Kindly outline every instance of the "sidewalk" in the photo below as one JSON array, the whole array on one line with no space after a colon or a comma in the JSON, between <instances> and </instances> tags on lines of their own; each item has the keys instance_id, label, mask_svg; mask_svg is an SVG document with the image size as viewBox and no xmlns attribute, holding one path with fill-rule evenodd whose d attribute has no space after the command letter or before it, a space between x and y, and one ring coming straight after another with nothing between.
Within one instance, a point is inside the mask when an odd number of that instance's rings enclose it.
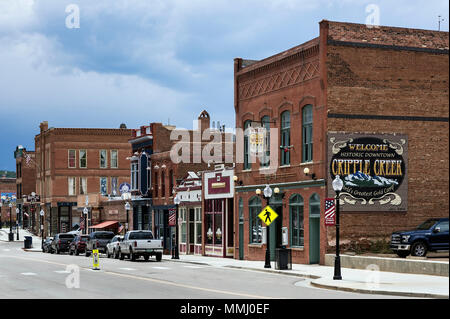
<instances>
[{"instance_id":1,"label":"sidewalk","mask_svg":"<svg viewBox=\"0 0 450 319\"><path fill-rule=\"evenodd\" d=\"M365 270L345 268L341 268L342 280L333 280L334 267L318 265L314 265L292 264L292 270L275 270L275 262L271 262L271 269L264 268L264 261L259 261L239 260L227 258L212 257L189 255L181 255L179 260L171 259L171 255L163 255L163 261L170 262L180 262L237 269L268 272L300 277L307 278L311 286L319 288L323 288L360 293L400 296L423 298L449 298L449 277L398 273L390 272ZM41 238L33 235L33 248L25 250L32 252L41 252ZM8 238L9 228L0 230L0 242L7 242ZM24 236L31 235L25 230L20 229L19 234L23 245Z\"/></svg>"},{"instance_id":2,"label":"sidewalk","mask_svg":"<svg viewBox=\"0 0 450 319\"><path fill-rule=\"evenodd\" d=\"M31 236L32 238L32 249L36 250L41 251L41 237L35 236L26 230L25 230L21 228L19 230L19 240L17 240L17 234L15 230L13 230L14 236L14 242L21 242L23 247L25 236ZM10 231L10 227L8 227L0 229L0 242L8 242L8 235Z\"/></svg>"}]
</instances>

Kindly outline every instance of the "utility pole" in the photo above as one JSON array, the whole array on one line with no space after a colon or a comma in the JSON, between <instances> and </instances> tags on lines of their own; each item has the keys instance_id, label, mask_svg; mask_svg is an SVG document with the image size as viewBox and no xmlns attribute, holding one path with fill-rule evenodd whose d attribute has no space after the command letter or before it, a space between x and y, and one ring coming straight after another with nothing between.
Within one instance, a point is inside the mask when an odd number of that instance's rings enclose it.
<instances>
[{"instance_id":1,"label":"utility pole","mask_svg":"<svg viewBox=\"0 0 450 319\"><path fill-rule=\"evenodd\" d=\"M438 15L438 31L440 31L440 28L441 22L445 21L444 20L441 15Z\"/></svg>"}]
</instances>

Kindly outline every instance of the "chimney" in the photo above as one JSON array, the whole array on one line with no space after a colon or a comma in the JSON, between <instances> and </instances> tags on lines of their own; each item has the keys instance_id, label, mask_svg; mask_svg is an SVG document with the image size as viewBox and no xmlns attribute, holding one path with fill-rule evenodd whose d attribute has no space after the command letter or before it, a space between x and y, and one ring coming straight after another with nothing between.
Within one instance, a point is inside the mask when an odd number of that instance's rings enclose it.
<instances>
[{"instance_id":1,"label":"chimney","mask_svg":"<svg viewBox=\"0 0 450 319\"><path fill-rule=\"evenodd\" d=\"M40 127L40 131L41 133L46 131L47 129L48 131L48 121L43 121L45 122L41 122Z\"/></svg>"},{"instance_id":2,"label":"chimney","mask_svg":"<svg viewBox=\"0 0 450 319\"><path fill-rule=\"evenodd\" d=\"M198 127L199 131L202 131L206 129L210 128L210 117L207 111L205 110L201 112L198 118Z\"/></svg>"}]
</instances>

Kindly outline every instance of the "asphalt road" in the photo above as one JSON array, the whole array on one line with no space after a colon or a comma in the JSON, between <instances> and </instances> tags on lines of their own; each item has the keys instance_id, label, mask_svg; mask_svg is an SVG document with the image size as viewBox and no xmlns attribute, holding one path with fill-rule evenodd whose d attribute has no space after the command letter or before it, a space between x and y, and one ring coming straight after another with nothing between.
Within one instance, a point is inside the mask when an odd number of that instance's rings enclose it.
<instances>
[{"instance_id":1,"label":"asphalt road","mask_svg":"<svg viewBox=\"0 0 450 319\"><path fill-rule=\"evenodd\" d=\"M46 254L39 252L26 252L21 249L24 243L16 242L12 243L0 242L0 299L78 299L89 299L94 298L111 299L252 299L252 300L277 298L288 299L372 299L376 298L385 299L390 297L334 291L310 287L308 279L285 275L246 270L185 263L166 260L157 263L152 257L148 263L143 260L136 261L108 259L103 254L100 260L100 270L92 270L92 257Z\"/></svg>"}]
</instances>

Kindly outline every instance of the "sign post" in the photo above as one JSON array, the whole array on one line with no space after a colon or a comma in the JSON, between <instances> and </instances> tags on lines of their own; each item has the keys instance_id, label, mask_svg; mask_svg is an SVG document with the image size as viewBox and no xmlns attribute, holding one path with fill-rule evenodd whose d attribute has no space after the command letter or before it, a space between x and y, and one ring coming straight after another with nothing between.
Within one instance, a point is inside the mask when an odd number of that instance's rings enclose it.
<instances>
[{"instance_id":1,"label":"sign post","mask_svg":"<svg viewBox=\"0 0 450 319\"><path fill-rule=\"evenodd\" d=\"M99 253L98 249L96 249L92 251L93 259L93 270L100 270L99 265Z\"/></svg>"}]
</instances>

